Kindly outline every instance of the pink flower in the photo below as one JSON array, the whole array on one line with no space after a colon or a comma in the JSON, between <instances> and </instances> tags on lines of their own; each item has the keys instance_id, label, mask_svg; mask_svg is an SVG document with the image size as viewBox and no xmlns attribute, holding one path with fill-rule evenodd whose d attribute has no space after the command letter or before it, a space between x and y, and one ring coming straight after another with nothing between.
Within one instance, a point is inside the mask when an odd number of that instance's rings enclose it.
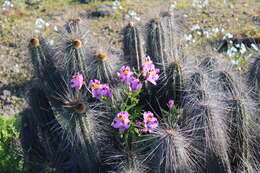
<instances>
[{"instance_id":1,"label":"pink flower","mask_svg":"<svg viewBox=\"0 0 260 173\"><path fill-rule=\"evenodd\" d=\"M173 109L172 108L174 104L174 99L173 101L172 99L167 102L167 106L169 109Z\"/></svg>"},{"instance_id":2,"label":"pink flower","mask_svg":"<svg viewBox=\"0 0 260 173\"><path fill-rule=\"evenodd\" d=\"M145 57L144 58L144 64L152 64L153 62L149 56Z\"/></svg>"},{"instance_id":3,"label":"pink flower","mask_svg":"<svg viewBox=\"0 0 260 173\"><path fill-rule=\"evenodd\" d=\"M135 124L136 127L141 127L142 123L143 122L137 121Z\"/></svg>"},{"instance_id":4,"label":"pink flower","mask_svg":"<svg viewBox=\"0 0 260 173\"><path fill-rule=\"evenodd\" d=\"M134 77L131 77L129 80L128 84L129 86L130 91L135 92L137 92L141 87L142 89L142 84L140 80Z\"/></svg>"},{"instance_id":5,"label":"pink flower","mask_svg":"<svg viewBox=\"0 0 260 173\"><path fill-rule=\"evenodd\" d=\"M92 97L101 100L103 97L110 98L112 97L112 91L108 85L109 84L100 84L102 83L98 80L94 79L95 80L91 80L89 84L89 87L91 87Z\"/></svg>"},{"instance_id":6,"label":"pink flower","mask_svg":"<svg viewBox=\"0 0 260 173\"><path fill-rule=\"evenodd\" d=\"M70 82L71 82L71 87L74 88L79 89L77 90L81 89L82 85L86 82L83 80L83 75L79 73L77 73L77 74L72 76L72 78Z\"/></svg>"},{"instance_id":7,"label":"pink flower","mask_svg":"<svg viewBox=\"0 0 260 173\"><path fill-rule=\"evenodd\" d=\"M102 84L101 86L102 92L102 96L105 96L107 98L111 98L112 96L112 91L108 85L109 84Z\"/></svg>"},{"instance_id":8,"label":"pink flower","mask_svg":"<svg viewBox=\"0 0 260 173\"><path fill-rule=\"evenodd\" d=\"M142 67L142 75L146 78L144 79L150 82L155 85L158 84L155 82L159 79L159 75L158 75L160 71L159 69L155 68L155 66L151 60L150 61L150 57L145 57L145 62L143 66Z\"/></svg>"},{"instance_id":9,"label":"pink flower","mask_svg":"<svg viewBox=\"0 0 260 173\"><path fill-rule=\"evenodd\" d=\"M158 74L160 70L156 68L152 69L150 69L148 73L146 75L146 80L155 85L158 84L155 82L159 79L159 75Z\"/></svg>"},{"instance_id":10,"label":"pink flower","mask_svg":"<svg viewBox=\"0 0 260 173\"><path fill-rule=\"evenodd\" d=\"M154 129L158 127L159 123L156 117L154 117L153 113L149 111L148 112L144 112L143 116L144 120L143 121L144 125L144 129L142 129L142 132L146 133L149 132L149 133L153 132Z\"/></svg>"},{"instance_id":11,"label":"pink flower","mask_svg":"<svg viewBox=\"0 0 260 173\"><path fill-rule=\"evenodd\" d=\"M91 80L89 84L89 87L94 88L99 88L101 86L101 82L99 80L93 79L95 80Z\"/></svg>"},{"instance_id":12,"label":"pink flower","mask_svg":"<svg viewBox=\"0 0 260 173\"><path fill-rule=\"evenodd\" d=\"M127 83L129 80L134 74L131 70L129 66L124 66L120 68L120 72L117 72L117 75L121 81Z\"/></svg>"},{"instance_id":13,"label":"pink flower","mask_svg":"<svg viewBox=\"0 0 260 173\"><path fill-rule=\"evenodd\" d=\"M116 117L114 119L112 125L112 127L119 129L120 132L123 132L130 127L130 120L128 118L129 115L128 112L122 112L118 113Z\"/></svg>"}]
</instances>

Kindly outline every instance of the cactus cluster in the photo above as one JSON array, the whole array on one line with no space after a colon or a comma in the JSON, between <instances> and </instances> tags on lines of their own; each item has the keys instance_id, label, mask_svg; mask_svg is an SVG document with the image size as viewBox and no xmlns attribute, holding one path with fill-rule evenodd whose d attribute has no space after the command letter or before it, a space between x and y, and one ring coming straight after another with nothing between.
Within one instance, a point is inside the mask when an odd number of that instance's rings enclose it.
<instances>
[{"instance_id":1,"label":"cactus cluster","mask_svg":"<svg viewBox=\"0 0 260 173\"><path fill-rule=\"evenodd\" d=\"M246 172L251 173L259 170L259 157L256 152L260 142L256 140L256 133L258 129L256 108L259 100L259 57L251 64L249 71L248 80L244 79L235 72L222 57L215 55L202 58L189 55L182 52L178 37L178 29L172 13L168 12L153 20L143 27L131 22L124 28L123 51L124 55L120 57L113 52L96 50L94 46L90 46L91 40L85 33L78 20L71 20L66 23L59 39L61 44L53 48L49 47L44 38L32 38L29 47L36 78L29 92L29 109L22 114L22 142L28 169L32 172L116 172L133 173L153 172L157 173L222 172ZM153 62L155 66L148 74L160 73L159 78L154 77L152 82L142 74L148 61ZM136 131L126 130L130 127L136 130L139 124L127 124L134 119L139 121L141 113L148 117L144 122L144 129ZM95 95L96 89L101 85L106 92L111 89L103 83L109 83L113 92L102 97ZM131 67L138 78L132 78L133 84L126 80L126 75L130 73ZM131 93L117 78L129 85ZM120 64L125 66L119 70ZM88 86L83 87L86 81ZM127 122L122 125L118 123ZM250 85L245 84L246 80ZM252 91L246 88L253 88Z\"/></svg>"}]
</instances>

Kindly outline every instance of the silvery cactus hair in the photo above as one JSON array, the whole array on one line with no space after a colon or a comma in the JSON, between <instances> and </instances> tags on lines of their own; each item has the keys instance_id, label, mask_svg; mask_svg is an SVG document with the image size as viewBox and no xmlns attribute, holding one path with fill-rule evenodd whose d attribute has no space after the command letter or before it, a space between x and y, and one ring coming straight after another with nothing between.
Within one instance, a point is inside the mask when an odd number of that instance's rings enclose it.
<instances>
[{"instance_id":1,"label":"silvery cactus hair","mask_svg":"<svg viewBox=\"0 0 260 173\"><path fill-rule=\"evenodd\" d=\"M35 78L32 82L28 100L30 107L22 116L22 143L27 168L32 172L98 173L102 172L121 173L218 173L235 173L242 172L253 173L259 171L259 139L256 138L259 127L257 120L257 108L259 99L259 55L251 63L248 74L244 76L237 75L235 70L219 55L213 54L203 57L197 57L184 52L180 43L177 26L173 13L168 12L155 19L150 20L145 26L131 21L123 30L123 46L122 53L116 53L107 49L99 49L92 44L91 32L86 31L86 27L82 27L79 19L71 19L64 25L64 29L60 31L57 45L53 46L49 45L43 37L32 38L29 43L29 47Z\"/></svg>"}]
</instances>

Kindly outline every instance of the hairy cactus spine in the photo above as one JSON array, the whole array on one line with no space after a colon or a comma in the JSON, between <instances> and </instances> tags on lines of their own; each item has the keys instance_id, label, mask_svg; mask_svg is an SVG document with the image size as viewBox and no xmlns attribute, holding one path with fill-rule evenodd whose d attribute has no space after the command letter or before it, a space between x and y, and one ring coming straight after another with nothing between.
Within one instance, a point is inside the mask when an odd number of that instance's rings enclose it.
<instances>
[{"instance_id":1,"label":"hairy cactus spine","mask_svg":"<svg viewBox=\"0 0 260 173\"><path fill-rule=\"evenodd\" d=\"M178 106L180 107L182 103L183 96L183 92L184 82L183 75L180 63L176 62L171 63L167 69L167 74L166 72L167 78L165 92L163 93L166 93L164 97L164 99L167 98L166 100L173 99Z\"/></svg>"},{"instance_id":2,"label":"hairy cactus spine","mask_svg":"<svg viewBox=\"0 0 260 173\"><path fill-rule=\"evenodd\" d=\"M48 99L45 95L42 89L32 88L30 91L30 95L29 102L31 109L27 112L22 114L23 125L21 129L22 144L24 151L26 155L26 161L28 165L28 170L33 171L42 171L50 169L56 169L64 171L71 171L78 163L74 162L71 156L72 152L71 147L68 142L61 137L61 133L58 131L52 130L60 128L60 126L56 119ZM71 163L67 165L68 159Z\"/></svg>"},{"instance_id":3,"label":"hairy cactus spine","mask_svg":"<svg viewBox=\"0 0 260 173\"><path fill-rule=\"evenodd\" d=\"M229 141L228 130L226 122L227 120L225 116L222 115L225 113L225 107L220 101L221 96L215 88L214 82L209 78L209 74L205 71L198 69L199 70L191 75L191 81L187 83L185 99L184 106L185 117L190 116L189 120L190 124L187 125L198 129L197 133L201 135L206 140L202 142L204 146L204 151L206 155L205 162L202 164L205 170L203 171L211 171L215 170L227 172L230 172L230 164L228 158Z\"/></svg>"},{"instance_id":4,"label":"hairy cactus spine","mask_svg":"<svg viewBox=\"0 0 260 173\"><path fill-rule=\"evenodd\" d=\"M143 62L142 58L143 58L145 54L144 49L144 45L143 47L144 41L142 37L141 30L141 29L136 26L135 26L133 22L131 22L125 27L124 32L124 38L123 42L124 46L124 55L129 59L131 67L137 67L138 70L142 70L141 69Z\"/></svg>"},{"instance_id":5,"label":"hairy cactus spine","mask_svg":"<svg viewBox=\"0 0 260 173\"><path fill-rule=\"evenodd\" d=\"M89 66L89 72L88 70L89 78L92 79L97 79L105 83L110 83L114 84L114 76L113 74L111 65L112 63L110 63L111 60L108 53L100 51L101 52L96 52L96 54L92 56L88 66ZM114 63L116 62L112 62Z\"/></svg>"},{"instance_id":6,"label":"hairy cactus spine","mask_svg":"<svg viewBox=\"0 0 260 173\"><path fill-rule=\"evenodd\" d=\"M260 103L260 72L260 56L253 58L253 60L250 65L249 68L248 77L247 75L248 81L247 79L248 87L251 88L252 88L252 93L251 91L252 98L258 102L259 105Z\"/></svg>"},{"instance_id":7,"label":"hairy cactus spine","mask_svg":"<svg viewBox=\"0 0 260 173\"><path fill-rule=\"evenodd\" d=\"M254 126L252 122L253 114L254 111L249 111L249 107L254 109L252 104L249 99L244 87L243 84L239 83L242 79L234 74L225 64L227 63L215 58L206 57L201 65L204 65L205 69L210 72L210 76L215 82L223 93L222 101L227 105L226 110L225 116L227 116L228 123L227 123L230 135L230 149L229 158L231 167L230 168L232 172L242 171L249 171L255 169L254 157L252 151L252 143L253 133L250 135L251 127L248 126Z\"/></svg>"},{"instance_id":8,"label":"hairy cactus spine","mask_svg":"<svg viewBox=\"0 0 260 173\"><path fill-rule=\"evenodd\" d=\"M156 19L153 19L149 24L148 40L146 41L148 42L147 47L147 54L153 59L154 63L155 63L161 66L162 71L165 72L166 70L165 66L166 68L167 60L165 54L165 38L163 34L164 32L162 26L161 19L160 18Z\"/></svg>"}]
</instances>

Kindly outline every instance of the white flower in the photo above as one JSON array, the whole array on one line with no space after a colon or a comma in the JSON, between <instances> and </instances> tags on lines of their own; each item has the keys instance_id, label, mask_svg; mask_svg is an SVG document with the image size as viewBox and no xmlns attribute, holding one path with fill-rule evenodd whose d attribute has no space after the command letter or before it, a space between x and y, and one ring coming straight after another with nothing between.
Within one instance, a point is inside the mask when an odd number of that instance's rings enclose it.
<instances>
[{"instance_id":1,"label":"white flower","mask_svg":"<svg viewBox=\"0 0 260 173\"><path fill-rule=\"evenodd\" d=\"M251 47L256 50L258 51L259 50L257 46L255 45L257 44L251 43Z\"/></svg>"},{"instance_id":2,"label":"white flower","mask_svg":"<svg viewBox=\"0 0 260 173\"><path fill-rule=\"evenodd\" d=\"M229 57L233 57L236 56L237 51L238 51L236 47L230 47L232 48L228 49L227 54Z\"/></svg>"},{"instance_id":3,"label":"white flower","mask_svg":"<svg viewBox=\"0 0 260 173\"><path fill-rule=\"evenodd\" d=\"M135 11L131 10L129 10L128 13L130 16L136 16L137 15Z\"/></svg>"},{"instance_id":4,"label":"white flower","mask_svg":"<svg viewBox=\"0 0 260 173\"><path fill-rule=\"evenodd\" d=\"M208 39L212 34L213 33L207 30L204 30L203 33Z\"/></svg>"},{"instance_id":5,"label":"white flower","mask_svg":"<svg viewBox=\"0 0 260 173\"><path fill-rule=\"evenodd\" d=\"M192 34L187 34L189 35L185 34L184 36L184 40L190 41L191 39L192 41Z\"/></svg>"},{"instance_id":6,"label":"white flower","mask_svg":"<svg viewBox=\"0 0 260 173\"><path fill-rule=\"evenodd\" d=\"M241 44L236 44L235 47L237 48L241 48Z\"/></svg>"},{"instance_id":7,"label":"white flower","mask_svg":"<svg viewBox=\"0 0 260 173\"><path fill-rule=\"evenodd\" d=\"M134 18L136 21L140 21L141 19L141 18L137 16Z\"/></svg>"},{"instance_id":8,"label":"white flower","mask_svg":"<svg viewBox=\"0 0 260 173\"><path fill-rule=\"evenodd\" d=\"M44 25L45 23L45 21L43 19L39 18L37 18L35 22L36 25Z\"/></svg>"},{"instance_id":9,"label":"white flower","mask_svg":"<svg viewBox=\"0 0 260 173\"><path fill-rule=\"evenodd\" d=\"M191 28L191 31L194 31L200 29L199 25L197 23L195 26L194 24Z\"/></svg>"},{"instance_id":10,"label":"white flower","mask_svg":"<svg viewBox=\"0 0 260 173\"><path fill-rule=\"evenodd\" d=\"M230 50L234 52L237 52L238 51L236 47L231 47L231 49Z\"/></svg>"},{"instance_id":11,"label":"white flower","mask_svg":"<svg viewBox=\"0 0 260 173\"><path fill-rule=\"evenodd\" d=\"M33 32L38 33L40 33L40 30L36 29L34 30L33 31Z\"/></svg>"},{"instance_id":12,"label":"white flower","mask_svg":"<svg viewBox=\"0 0 260 173\"><path fill-rule=\"evenodd\" d=\"M243 54L247 51L247 50L244 44L242 43L241 42L240 49L240 53Z\"/></svg>"},{"instance_id":13,"label":"white flower","mask_svg":"<svg viewBox=\"0 0 260 173\"><path fill-rule=\"evenodd\" d=\"M231 60L231 63L235 65L238 65L239 64L239 60Z\"/></svg>"},{"instance_id":14,"label":"white flower","mask_svg":"<svg viewBox=\"0 0 260 173\"><path fill-rule=\"evenodd\" d=\"M116 10L117 9L122 9L122 6L121 6L119 1L117 0L113 2L112 8Z\"/></svg>"},{"instance_id":15,"label":"white flower","mask_svg":"<svg viewBox=\"0 0 260 173\"><path fill-rule=\"evenodd\" d=\"M192 6L199 8L202 8L208 5L209 1L207 0L193 0Z\"/></svg>"},{"instance_id":16,"label":"white flower","mask_svg":"<svg viewBox=\"0 0 260 173\"><path fill-rule=\"evenodd\" d=\"M54 40L48 40L48 44L51 45L55 44L54 43Z\"/></svg>"},{"instance_id":17,"label":"white flower","mask_svg":"<svg viewBox=\"0 0 260 173\"><path fill-rule=\"evenodd\" d=\"M53 28L53 30L57 32L58 31L58 27L55 25Z\"/></svg>"},{"instance_id":18,"label":"white flower","mask_svg":"<svg viewBox=\"0 0 260 173\"><path fill-rule=\"evenodd\" d=\"M45 21L43 19L39 18L37 18L35 22L36 27L39 28L43 28L45 24Z\"/></svg>"},{"instance_id":19,"label":"white flower","mask_svg":"<svg viewBox=\"0 0 260 173\"><path fill-rule=\"evenodd\" d=\"M223 40L228 39L234 38L232 37L234 36L230 33L226 33L223 38Z\"/></svg>"},{"instance_id":20,"label":"white flower","mask_svg":"<svg viewBox=\"0 0 260 173\"><path fill-rule=\"evenodd\" d=\"M173 11L176 7L176 2L175 1L172 3L170 3L168 10L171 11Z\"/></svg>"},{"instance_id":21,"label":"white flower","mask_svg":"<svg viewBox=\"0 0 260 173\"><path fill-rule=\"evenodd\" d=\"M211 30L215 33L218 33L219 32L219 28L214 28Z\"/></svg>"},{"instance_id":22,"label":"white flower","mask_svg":"<svg viewBox=\"0 0 260 173\"><path fill-rule=\"evenodd\" d=\"M9 0L5 0L2 6L5 7L7 7L11 5L11 2Z\"/></svg>"},{"instance_id":23,"label":"white flower","mask_svg":"<svg viewBox=\"0 0 260 173\"><path fill-rule=\"evenodd\" d=\"M36 27L40 29L45 28L43 27L48 27L50 24L46 22L41 18L37 18L35 22Z\"/></svg>"}]
</instances>

